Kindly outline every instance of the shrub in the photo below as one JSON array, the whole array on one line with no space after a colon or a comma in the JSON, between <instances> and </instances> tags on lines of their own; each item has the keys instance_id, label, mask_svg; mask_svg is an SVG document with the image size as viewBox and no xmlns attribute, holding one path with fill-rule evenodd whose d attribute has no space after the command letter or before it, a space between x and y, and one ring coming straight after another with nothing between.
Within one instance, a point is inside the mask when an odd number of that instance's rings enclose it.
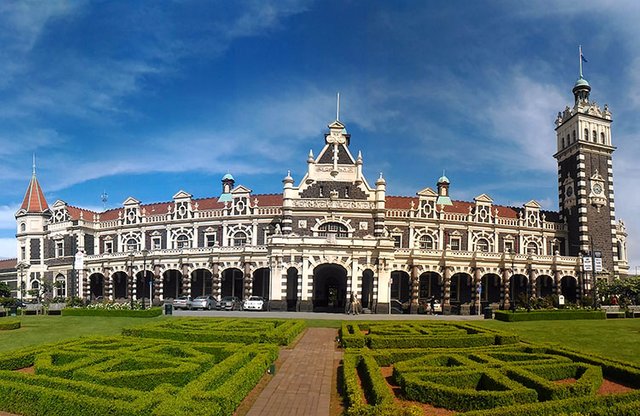
<instances>
[{"instance_id":1,"label":"shrub","mask_svg":"<svg viewBox=\"0 0 640 416\"><path fill-rule=\"evenodd\" d=\"M104 309L82 308L65 308L61 310L61 315L66 316L94 316L117 317L129 317L150 318L162 315L162 308L153 308L142 310L118 309Z\"/></svg>"},{"instance_id":2,"label":"shrub","mask_svg":"<svg viewBox=\"0 0 640 416\"><path fill-rule=\"evenodd\" d=\"M13 320L12 320L4 322L0 322L0 330L11 330L18 329L22 326L20 321Z\"/></svg>"},{"instance_id":3,"label":"shrub","mask_svg":"<svg viewBox=\"0 0 640 416\"><path fill-rule=\"evenodd\" d=\"M604 311L582 310L561 310L545 311L517 312L498 310L495 313L495 319L508 322L547 320L564 320L587 319L606 319L606 314Z\"/></svg>"}]
</instances>

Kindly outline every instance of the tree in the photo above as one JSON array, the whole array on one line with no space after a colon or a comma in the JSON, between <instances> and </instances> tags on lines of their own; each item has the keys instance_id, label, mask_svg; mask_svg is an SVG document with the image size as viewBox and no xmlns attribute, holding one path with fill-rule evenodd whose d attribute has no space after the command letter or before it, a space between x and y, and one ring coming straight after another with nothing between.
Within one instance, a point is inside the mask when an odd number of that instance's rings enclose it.
<instances>
[{"instance_id":1,"label":"tree","mask_svg":"<svg viewBox=\"0 0 640 416\"><path fill-rule=\"evenodd\" d=\"M11 296L11 292L10 288L6 282L0 282L0 297L9 297Z\"/></svg>"}]
</instances>

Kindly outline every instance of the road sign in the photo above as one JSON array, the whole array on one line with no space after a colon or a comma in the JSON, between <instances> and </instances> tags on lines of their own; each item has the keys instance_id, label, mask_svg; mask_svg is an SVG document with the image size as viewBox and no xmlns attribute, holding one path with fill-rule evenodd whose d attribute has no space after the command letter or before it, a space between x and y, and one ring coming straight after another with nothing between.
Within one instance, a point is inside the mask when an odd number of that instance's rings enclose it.
<instances>
[{"instance_id":1,"label":"road sign","mask_svg":"<svg viewBox=\"0 0 640 416\"><path fill-rule=\"evenodd\" d=\"M583 262L583 270L586 271L592 271L593 269L592 257L584 257L582 258Z\"/></svg>"},{"instance_id":2,"label":"road sign","mask_svg":"<svg viewBox=\"0 0 640 416\"><path fill-rule=\"evenodd\" d=\"M601 272L603 271L602 258L596 257L595 260L595 271L597 272Z\"/></svg>"}]
</instances>

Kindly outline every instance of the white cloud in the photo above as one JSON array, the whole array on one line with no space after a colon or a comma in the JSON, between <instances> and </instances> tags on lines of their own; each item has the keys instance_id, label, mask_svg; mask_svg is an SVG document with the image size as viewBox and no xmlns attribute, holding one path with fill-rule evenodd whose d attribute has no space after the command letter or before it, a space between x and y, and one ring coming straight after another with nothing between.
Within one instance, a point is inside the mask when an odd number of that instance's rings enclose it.
<instances>
[{"instance_id":1,"label":"white cloud","mask_svg":"<svg viewBox=\"0 0 640 416\"><path fill-rule=\"evenodd\" d=\"M16 226L15 214L19 207L17 206L0 205L0 229L6 229L15 230Z\"/></svg>"},{"instance_id":2,"label":"white cloud","mask_svg":"<svg viewBox=\"0 0 640 416\"><path fill-rule=\"evenodd\" d=\"M0 259L5 258L16 258L17 252L17 244L15 238L0 238Z\"/></svg>"}]
</instances>

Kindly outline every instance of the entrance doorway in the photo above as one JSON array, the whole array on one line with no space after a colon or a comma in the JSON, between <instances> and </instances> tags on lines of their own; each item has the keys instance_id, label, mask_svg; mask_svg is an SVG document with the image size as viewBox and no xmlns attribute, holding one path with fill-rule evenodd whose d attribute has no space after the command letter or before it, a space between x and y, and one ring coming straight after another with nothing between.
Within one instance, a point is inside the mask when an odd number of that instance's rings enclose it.
<instances>
[{"instance_id":1,"label":"entrance doorway","mask_svg":"<svg viewBox=\"0 0 640 416\"><path fill-rule=\"evenodd\" d=\"M313 312L344 313L346 309L347 297L347 271L341 266L333 264L327 264L316 267L314 271L313 288Z\"/></svg>"}]
</instances>

